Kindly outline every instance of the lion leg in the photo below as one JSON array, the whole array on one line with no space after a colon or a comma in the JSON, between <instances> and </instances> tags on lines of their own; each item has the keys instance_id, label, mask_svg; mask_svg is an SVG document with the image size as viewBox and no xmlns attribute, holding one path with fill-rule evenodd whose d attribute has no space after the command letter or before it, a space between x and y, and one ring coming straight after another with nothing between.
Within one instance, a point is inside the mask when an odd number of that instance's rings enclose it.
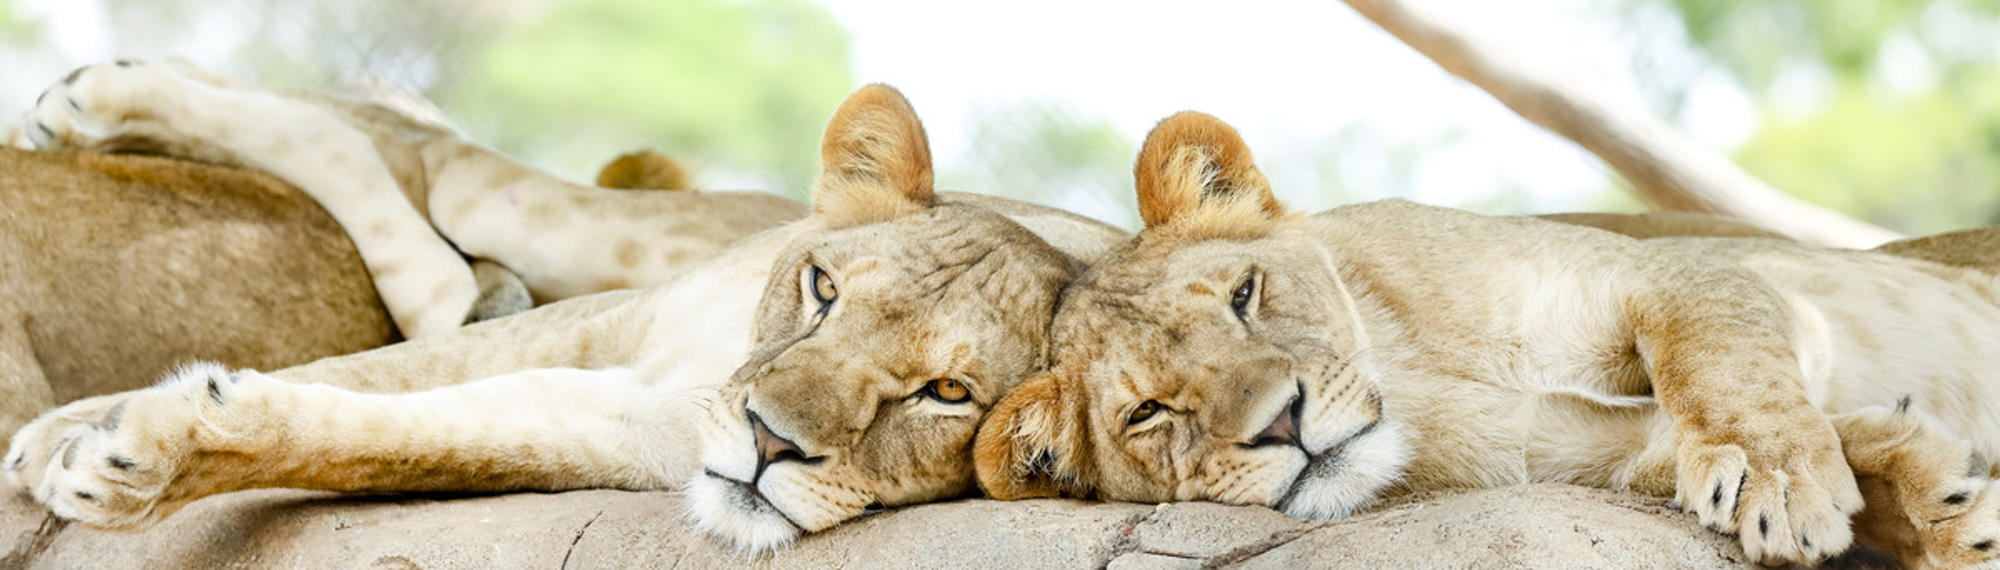
<instances>
[{"instance_id":1,"label":"lion leg","mask_svg":"<svg viewBox=\"0 0 2000 570\"><path fill-rule=\"evenodd\" d=\"M22 317L0 313L0 434L9 434L55 405L54 395L33 352Z\"/></svg>"},{"instance_id":2,"label":"lion leg","mask_svg":"<svg viewBox=\"0 0 2000 570\"><path fill-rule=\"evenodd\" d=\"M130 60L81 68L50 88L24 118L23 132L37 148L95 148L153 144L180 148L198 158L215 158L271 172L307 192L341 224L357 247L393 319L406 337L421 339L462 325L478 293L472 274L456 250L437 233L404 192L370 135L350 124L328 108L274 93L227 84L188 65Z\"/></svg>"},{"instance_id":3,"label":"lion leg","mask_svg":"<svg viewBox=\"0 0 2000 570\"><path fill-rule=\"evenodd\" d=\"M748 192L635 192L575 184L484 147L457 139L438 139L423 147L428 182L428 208L436 228L469 255L502 263L519 274L536 299L546 301L611 290L645 287L661 283L746 236L805 216L805 205L776 195Z\"/></svg>"},{"instance_id":4,"label":"lion leg","mask_svg":"<svg viewBox=\"0 0 2000 570\"><path fill-rule=\"evenodd\" d=\"M2000 561L2000 484L1990 478L1989 466L1976 456L1968 442L1945 436L1905 401L1894 407L1870 408L1830 417L1842 440L1846 457L1861 483L1868 504L1855 520L1857 541L1893 554L1913 568L1968 568Z\"/></svg>"},{"instance_id":5,"label":"lion leg","mask_svg":"<svg viewBox=\"0 0 2000 570\"><path fill-rule=\"evenodd\" d=\"M59 516L99 528L134 529L147 527L200 497L246 489L288 488L353 492L486 492L593 488L668 489L691 476L698 455L696 429L703 399L645 387L631 380L629 370L548 369L527 371L431 391L402 394L364 394L326 386L291 384L250 371L230 372L214 364L191 365L154 388L131 392L97 416L58 424L33 423L16 436L0 470Z\"/></svg>"},{"instance_id":6,"label":"lion leg","mask_svg":"<svg viewBox=\"0 0 2000 570\"><path fill-rule=\"evenodd\" d=\"M363 392L386 393L426 390L519 371L543 368L602 368L628 366L639 360L657 291L625 291L599 294L555 303L503 318L474 323L442 335L416 339L358 353L327 358L274 372L270 375L289 382L327 385Z\"/></svg>"},{"instance_id":7,"label":"lion leg","mask_svg":"<svg viewBox=\"0 0 2000 570\"><path fill-rule=\"evenodd\" d=\"M1644 290L1626 301L1638 351L1662 410L1673 420L1675 499L1711 529L1736 535L1751 561L1813 563L1846 550L1852 541L1850 516L1864 504L1835 430L1806 396L1801 370L1786 329L1791 321L1782 300L1749 273L1717 266L1686 269L1659 280L1673 285Z\"/></svg>"}]
</instances>

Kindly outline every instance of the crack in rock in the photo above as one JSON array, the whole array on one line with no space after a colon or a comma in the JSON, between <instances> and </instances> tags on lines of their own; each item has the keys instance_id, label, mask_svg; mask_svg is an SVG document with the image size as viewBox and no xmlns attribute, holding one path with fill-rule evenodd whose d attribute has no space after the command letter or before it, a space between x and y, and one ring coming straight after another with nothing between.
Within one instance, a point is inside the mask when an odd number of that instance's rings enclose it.
<instances>
[{"instance_id":1,"label":"crack in rock","mask_svg":"<svg viewBox=\"0 0 2000 570\"><path fill-rule=\"evenodd\" d=\"M1238 564L1289 544L1314 532L1334 526L1330 523L1322 523L1291 529L1276 533L1262 540L1235 548L1209 558L1203 564L1203 568L1214 568Z\"/></svg>"},{"instance_id":2,"label":"crack in rock","mask_svg":"<svg viewBox=\"0 0 2000 570\"><path fill-rule=\"evenodd\" d=\"M0 558L0 568L24 568L52 545L57 535L67 526L68 522L51 513L46 515L41 524L28 540L17 548Z\"/></svg>"},{"instance_id":3,"label":"crack in rock","mask_svg":"<svg viewBox=\"0 0 2000 570\"><path fill-rule=\"evenodd\" d=\"M579 528L566 551L562 562L559 568L566 570L573 554L575 548L580 542L588 528L603 514L604 510L599 510L583 525Z\"/></svg>"},{"instance_id":4,"label":"crack in rock","mask_svg":"<svg viewBox=\"0 0 2000 570\"><path fill-rule=\"evenodd\" d=\"M1126 518L1121 524L1114 527L1122 534L1106 557L1096 562L1095 567L1102 568L1108 565L1112 561L1122 556L1139 550L1138 527L1164 510L1160 509L1149 509Z\"/></svg>"}]
</instances>

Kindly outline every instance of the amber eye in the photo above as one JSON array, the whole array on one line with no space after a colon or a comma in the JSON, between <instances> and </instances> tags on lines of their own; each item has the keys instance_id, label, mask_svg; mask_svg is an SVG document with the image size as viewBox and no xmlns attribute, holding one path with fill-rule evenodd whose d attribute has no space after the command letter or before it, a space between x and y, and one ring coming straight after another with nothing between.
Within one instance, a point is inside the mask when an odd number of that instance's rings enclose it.
<instances>
[{"instance_id":1,"label":"amber eye","mask_svg":"<svg viewBox=\"0 0 2000 570\"><path fill-rule=\"evenodd\" d=\"M1128 425L1135 425L1151 418L1155 415L1163 408L1157 401L1149 400L1140 404L1131 414L1128 418Z\"/></svg>"},{"instance_id":2,"label":"amber eye","mask_svg":"<svg viewBox=\"0 0 2000 570\"><path fill-rule=\"evenodd\" d=\"M1230 304L1233 312L1240 319L1247 319L1249 305L1255 292L1255 277L1254 273L1246 276L1233 292Z\"/></svg>"},{"instance_id":3,"label":"amber eye","mask_svg":"<svg viewBox=\"0 0 2000 570\"><path fill-rule=\"evenodd\" d=\"M970 392L964 384L954 379L947 378L933 379L925 386L925 392L934 399L944 403L963 403L969 400Z\"/></svg>"},{"instance_id":4,"label":"amber eye","mask_svg":"<svg viewBox=\"0 0 2000 570\"><path fill-rule=\"evenodd\" d=\"M824 307L830 305L838 296L838 292L831 277L825 272L816 266L811 266L807 276L808 282L808 287L817 301Z\"/></svg>"}]
</instances>

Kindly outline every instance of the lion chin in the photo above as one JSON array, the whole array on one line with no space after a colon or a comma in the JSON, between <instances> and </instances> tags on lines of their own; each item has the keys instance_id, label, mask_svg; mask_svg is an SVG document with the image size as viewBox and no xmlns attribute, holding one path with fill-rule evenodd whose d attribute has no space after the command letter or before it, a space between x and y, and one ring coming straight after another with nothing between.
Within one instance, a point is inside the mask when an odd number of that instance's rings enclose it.
<instances>
[{"instance_id":1,"label":"lion chin","mask_svg":"<svg viewBox=\"0 0 2000 570\"><path fill-rule=\"evenodd\" d=\"M1306 465L1294 479L1291 487L1274 507L1291 517L1328 520L1346 517L1373 501L1386 488L1399 480L1411 454L1411 449L1393 423L1381 422L1367 427L1310 455Z\"/></svg>"},{"instance_id":2,"label":"lion chin","mask_svg":"<svg viewBox=\"0 0 2000 570\"><path fill-rule=\"evenodd\" d=\"M803 534L802 530L748 482L731 478L711 470L697 475L688 483L685 492L690 517L701 532L725 540L742 553L749 555L761 554L787 547Z\"/></svg>"}]
</instances>

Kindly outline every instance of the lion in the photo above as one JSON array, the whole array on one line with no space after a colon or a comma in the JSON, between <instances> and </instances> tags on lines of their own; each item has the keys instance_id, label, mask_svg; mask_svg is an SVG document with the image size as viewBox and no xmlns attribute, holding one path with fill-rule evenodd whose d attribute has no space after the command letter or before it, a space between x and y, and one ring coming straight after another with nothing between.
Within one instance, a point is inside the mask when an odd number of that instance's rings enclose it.
<instances>
[{"instance_id":1,"label":"lion","mask_svg":"<svg viewBox=\"0 0 2000 570\"><path fill-rule=\"evenodd\" d=\"M23 118L18 137L31 148L155 154L267 171L308 193L342 225L364 261L383 302L403 336L420 338L452 330L466 323L481 289L466 258L493 261L518 275L535 302L544 303L597 292L655 285L740 238L804 216L804 206L778 195L751 192L628 192L571 183L465 140L423 101L410 97L351 98L312 92L281 93L230 82L184 61L124 59L77 69L44 92ZM615 185L624 177L679 179L680 173L651 171L661 164L642 156L628 164L613 162L602 176Z\"/></svg>"},{"instance_id":2,"label":"lion","mask_svg":"<svg viewBox=\"0 0 2000 570\"><path fill-rule=\"evenodd\" d=\"M153 388L87 399L53 411L13 435L0 475L63 518L113 530L145 528L199 497L245 489L279 487L358 492L563 490L589 488L644 490L685 489L696 526L750 553L767 551L875 509L961 496L977 490L969 450L980 417L1021 379L1047 365L1047 332L1059 291L1083 265L1126 235L1114 227L1058 210L984 196L934 191L928 140L910 104L891 87L872 84L853 93L833 115L821 143L822 172L812 187L810 216L752 236L650 289L583 296L436 336L266 374L205 364L188 367Z\"/></svg>"},{"instance_id":3,"label":"lion","mask_svg":"<svg viewBox=\"0 0 2000 570\"><path fill-rule=\"evenodd\" d=\"M207 359L241 366L276 368L377 347L400 340L346 234L311 199L280 181L261 173L151 157L22 151L0 147L0 433L10 433L49 408L83 397L144 387L187 359Z\"/></svg>"},{"instance_id":4,"label":"lion","mask_svg":"<svg viewBox=\"0 0 2000 570\"><path fill-rule=\"evenodd\" d=\"M2000 307L1991 272L1881 253L1820 249L1782 240L1737 237L1635 239L1584 227L1525 217L1491 217L1397 200L1351 205L1301 217L1278 203L1236 131L1213 117L1191 112L1168 117L1148 136L1134 170L1145 230L1100 259L1067 289L1053 324L1054 364L1007 395L988 416L974 446L983 491L998 499L1062 496L1153 502L1194 500L1269 506L1296 517L1341 518L1381 497L1428 490L1559 482L1667 496L1709 528L1736 535L1752 561L1813 563L1846 550L1856 538L1929 568L1993 564L2000 551L2000 499L1986 458L2000 457L2000 420Z\"/></svg>"},{"instance_id":5,"label":"lion","mask_svg":"<svg viewBox=\"0 0 2000 570\"><path fill-rule=\"evenodd\" d=\"M0 434L8 434L54 406L84 397L146 387L183 362L199 359L258 369L274 369L374 348L403 340L384 308L354 247L338 223L299 189L262 172L158 157L0 148L0 317ZM624 155L602 169L599 186L638 189L687 189L690 185L679 163L657 153L644 151ZM468 320L480 321L529 309L533 301L518 277L492 261L477 260L471 266L481 292Z\"/></svg>"}]
</instances>

